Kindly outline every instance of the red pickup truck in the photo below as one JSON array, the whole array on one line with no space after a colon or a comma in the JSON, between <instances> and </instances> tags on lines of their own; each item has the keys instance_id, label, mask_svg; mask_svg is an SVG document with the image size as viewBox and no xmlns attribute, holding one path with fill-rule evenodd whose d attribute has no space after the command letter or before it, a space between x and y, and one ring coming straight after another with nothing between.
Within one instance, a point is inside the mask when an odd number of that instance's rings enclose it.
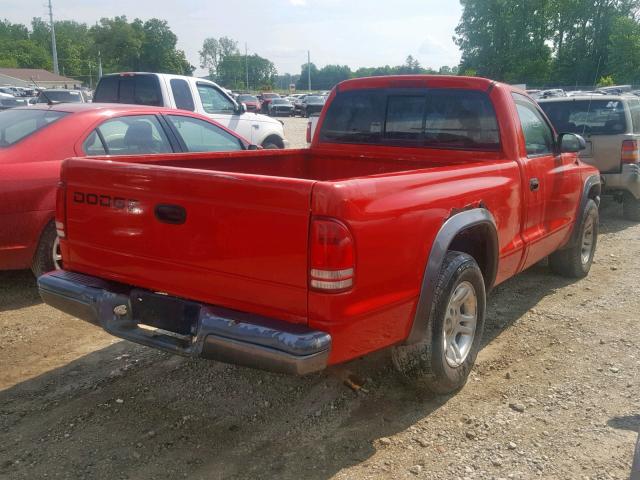
<instances>
[{"instance_id":1,"label":"red pickup truck","mask_svg":"<svg viewBox=\"0 0 640 480\"><path fill-rule=\"evenodd\" d=\"M478 353L485 319L486 295L493 287L548 256L554 273L583 278L590 269L597 241L600 174L576 156L585 141L573 134L558 135L540 109L526 94L507 85L480 78L433 76L361 78L340 83L332 92L321 115L311 148L298 150L118 157L111 160L69 159L63 163L56 218L65 269L39 277L40 294L48 304L100 326L116 336L171 352L283 372L305 374L391 346L394 364L404 376L440 394L454 391L463 386Z\"/></svg>"}]
</instances>

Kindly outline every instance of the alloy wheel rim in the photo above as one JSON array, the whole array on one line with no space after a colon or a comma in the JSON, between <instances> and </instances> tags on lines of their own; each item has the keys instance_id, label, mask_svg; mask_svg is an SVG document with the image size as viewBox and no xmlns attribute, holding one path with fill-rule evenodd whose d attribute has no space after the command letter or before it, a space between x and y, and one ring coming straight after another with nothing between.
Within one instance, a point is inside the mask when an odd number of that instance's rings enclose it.
<instances>
[{"instance_id":1,"label":"alloy wheel rim","mask_svg":"<svg viewBox=\"0 0 640 480\"><path fill-rule=\"evenodd\" d=\"M57 270L62 268L62 256L60 248L59 236L58 238L57 235L53 243L52 250L52 256L54 268Z\"/></svg>"},{"instance_id":2,"label":"alloy wheel rim","mask_svg":"<svg viewBox=\"0 0 640 480\"><path fill-rule=\"evenodd\" d=\"M583 233L581 248L581 261L583 265L587 265L591 257L593 247L595 239L595 231L593 218L589 216L586 221Z\"/></svg>"},{"instance_id":3,"label":"alloy wheel rim","mask_svg":"<svg viewBox=\"0 0 640 480\"><path fill-rule=\"evenodd\" d=\"M455 368L463 364L467 358L471 350L475 336L477 321L477 295L474 287L470 282L464 281L457 285L450 297L445 314L443 333L443 338L445 357L447 363L450 367Z\"/></svg>"}]
</instances>

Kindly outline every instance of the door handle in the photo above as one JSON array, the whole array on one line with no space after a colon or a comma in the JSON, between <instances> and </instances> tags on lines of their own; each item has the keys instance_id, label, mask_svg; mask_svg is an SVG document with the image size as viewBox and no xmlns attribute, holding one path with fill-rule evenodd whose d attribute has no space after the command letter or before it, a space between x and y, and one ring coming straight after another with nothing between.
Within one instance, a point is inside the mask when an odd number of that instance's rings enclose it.
<instances>
[{"instance_id":1,"label":"door handle","mask_svg":"<svg viewBox=\"0 0 640 480\"><path fill-rule=\"evenodd\" d=\"M156 217L160 222L170 224L177 225L184 224L187 216L186 209L179 205L159 204L155 206L154 212Z\"/></svg>"},{"instance_id":2,"label":"door handle","mask_svg":"<svg viewBox=\"0 0 640 480\"><path fill-rule=\"evenodd\" d=\"M540 186L539 179L537 178L531 178L529 183L531 192L532 191L538 191Z\"/></svg>"}]
</instances>

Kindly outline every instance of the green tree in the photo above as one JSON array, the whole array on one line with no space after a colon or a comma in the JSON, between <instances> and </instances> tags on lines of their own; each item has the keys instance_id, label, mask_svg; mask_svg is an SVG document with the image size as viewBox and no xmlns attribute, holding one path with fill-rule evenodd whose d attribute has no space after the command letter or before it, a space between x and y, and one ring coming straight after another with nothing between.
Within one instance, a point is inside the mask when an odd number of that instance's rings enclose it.
<instances>
[{"instance_id":1,"label":"green tree","mask_svg":"<svg viewBox=\"0 0 640 480\"><path fill-rule=\"evenodd\" d=\"M635 84L640 83L640 26L634 19L626 17L619 17L613 23L611 35L609 40L608 63L608 71L612 73L613 78L616 83L625 84Z\"/></svg>"},{"instance_id":2,"label":"green tree","mask_svg":"<svg viewBox=\"0 0 640 480\"><path fill-rule=\"evenodd\" d=\"M171 30L168 24L165 20L154 19L149 20L144 23L143 28L144 35L141 47L141 51L139 67L142 70L163 73L170 73L186 75L191 75L194 68L189 64L183 51L176 49L177 41L177 37Z\"/></svg>"},{"instance_id":3,"label":"green tree","mask_svg":"<svg viewBox=\"0 0 640 480\"><path fill-rule=\"evenodd\" d=\"M216 80L225 87L233 89L245 89L247 72L248 65L249 88L257 90L270 89L274 86L277 73L275 66L271 61L256 54L248 56L237 54L230 54L223 57L218 66L218 72L216 76Z\"/></svg>"},{"instance_id":4,"label":"green tree","mask_svg":"<svg viewBox=\"0 0 640 480\"><path fill-rule=\"evenodd\" d=\"M547 44L549 36L549 0L461 0L463 11L462 17L456 31L455 41L462 51L461 71L476 71L479 75L514 83L543 83L547 80L551 65L551 49Z\"/></svg>"}]
</instances>

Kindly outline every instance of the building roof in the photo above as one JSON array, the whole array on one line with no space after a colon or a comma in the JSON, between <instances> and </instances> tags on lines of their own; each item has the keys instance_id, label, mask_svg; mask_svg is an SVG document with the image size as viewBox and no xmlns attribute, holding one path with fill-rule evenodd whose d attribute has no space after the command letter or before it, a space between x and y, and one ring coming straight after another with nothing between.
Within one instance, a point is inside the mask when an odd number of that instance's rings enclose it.
<instances>
[{"instance_id":1,"label":"building roof","mask_svg":"<svg viewBox=\"0 0 640 480\"><path fill-rule=\"evenodd\" d=\"M0 68L0 75L14 78L22 81L29 82L33 79L37 82L46 82L75 83L79 83L78 80L58 75L43 69L12 68Z\"/></svg>"}]
</instances>

